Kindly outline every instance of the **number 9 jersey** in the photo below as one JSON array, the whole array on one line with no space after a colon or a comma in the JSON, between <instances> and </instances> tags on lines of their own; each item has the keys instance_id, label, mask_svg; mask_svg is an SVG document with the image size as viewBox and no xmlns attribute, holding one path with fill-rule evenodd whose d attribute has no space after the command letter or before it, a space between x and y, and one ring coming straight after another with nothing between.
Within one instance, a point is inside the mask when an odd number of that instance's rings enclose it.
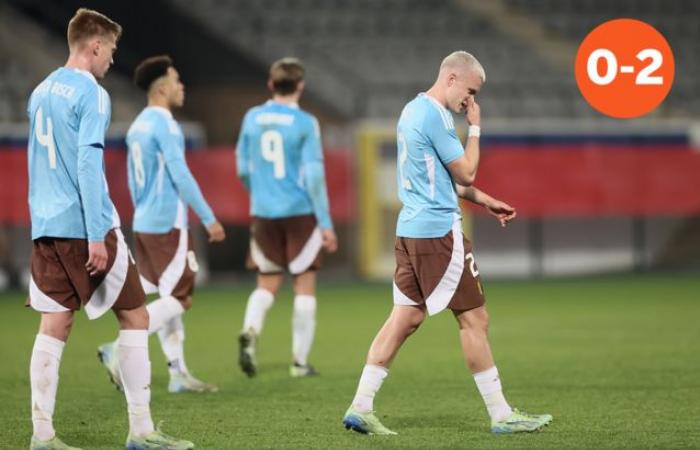
<instances>
[{"instance_id":1,"label":"number 9 jersey","mask_svg":"<svg viewBox=\"0 0 700 450\"><path fill-rule=\"evenodd\" d=\"M293 105L284 104L270 100L264 104L250 109L244 117L237 146L237 167L238 175L251 194L251 215L258 218L275 219L310 214L314 214L319 226L324 229L332 228L325 182L321 141L318 123L314 116Z\"/></svg>"},{"instance_id":2,"label":"number 9 jersey","mask_svg":"<svg viewBox=\"0 0 700 450\"><path fill-rule=\"evenodd\" d=\"M51 237L85 239L92 241L103 241L109 229L120 226L118 215L109 196L105 175L103 154L105 133L110 123L111 109L109 96L89 72L62 67L54 71L33 90L28 103L29 133L28 145L29 199L33 240L42 237Z\"/></svg>"}]
</instances>

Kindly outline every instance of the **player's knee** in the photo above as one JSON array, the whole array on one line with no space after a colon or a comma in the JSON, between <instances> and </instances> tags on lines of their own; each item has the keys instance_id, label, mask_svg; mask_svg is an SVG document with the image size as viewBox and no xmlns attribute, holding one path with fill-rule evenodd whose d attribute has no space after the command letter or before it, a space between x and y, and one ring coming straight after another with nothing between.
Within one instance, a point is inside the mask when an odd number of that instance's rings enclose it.
<instances>
[{"instance_id":1,"label":"player's knee","mask_svg":"<svg viewBox=\"0 0 700 450\"><path fill-rule=\"evenodd\" d=\"M65 342L70 334L74 319L72 313L58 313L46 318L42 318L42 321L40 325L40 333L60 340Z\"/></svg>"},{"instance_id":2,"label":"player's knee","mask_svg":"<svg viewBox=\"0 0 700 450\"><path fill-rule=\"evenodd\" d=\"M193 305L193 301L192 296L187 296L183 298L178 298L178 300L181 304L184 310L185 311L189 310L192 306Z\"/></svg>"},{"instance_id":3,"label":"player's knee","mask_svg":"<svg viewBox=\"0 0 700 450\"><path fill-rule=\"evenodd\" d=\"M408 334L410 335L416 332L420 326L421 326L425 319L426 315L425 311L421 310L416 310L416 312L411 315L411 320L409 321Z\"/></svg>"},{"instance_id":4,"label":"player's knee","mask_svg":"<svg viewBox=\"0 0 700 450\"><path fill-rule=\"evenodd\" d=\"M132 329L137 330L144 329L148 329L150 320L148 312L145 306L141 306L137 308L129 310L115 310L121 329Z\"/></svg>"},{"instance_id":5,"label":"player's knee","mask_svg":"<svg viewBox=\"0 0 700 450\"><path fill-rule=\"evenodd\" d=\"M456 318L459 324L460 329L468 329L474 331L481 331L487 334L489 323L489 317L485 307L481 307L456 313Z\"/></svg>"}]
</instances>

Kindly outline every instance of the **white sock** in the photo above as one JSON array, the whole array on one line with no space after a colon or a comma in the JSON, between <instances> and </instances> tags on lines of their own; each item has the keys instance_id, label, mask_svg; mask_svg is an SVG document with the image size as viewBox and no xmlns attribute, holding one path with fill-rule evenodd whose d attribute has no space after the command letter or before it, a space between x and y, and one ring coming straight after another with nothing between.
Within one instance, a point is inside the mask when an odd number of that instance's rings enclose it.
<instances>
[{"instance_id":1,"label":"white sock","mask_svg":"<svg viewBox=\"0 0 700 450\"><path fill-rule=\"evenodd\" d=\"M158 332L158 335L162 349L168 363L169 371L171 376L179 374L188 374L189 372L186 365L184 355L184 345L185 335L182 315L179 315L168 321Z\"/></svg>"},{"instance_id":2,"label":"white sock","mask_svg":"<svg viewBox=\"0 0 700 450\"><path fill-rule=\"evenodd\" d=\"M316 322L315 318L316 312L316 297L309 295L296 295L294 300L293 323L293 343L292 347L294 362L301 365L306 365L308 362L308 358L313 342L315 331Z\"/></svg>"},{"instance_id":3,"label":"white sock","mask_svg":"<svg viewBox=\"0 0 700 450\"><path fill-rule=\"evenodd\" d=\"M59 377L59 371L60 361L65 343L60 340L44 334L37 334L31 356L30 365L31 398L33 431L33 435L38 439L44 441L52 439L55 435L52 420Z\"/></svg>"},{"instance_id":4,"label":"white sock","mask_svg":"<svg viewBox=\"0 0 700 450\"><path fill-rule=\"evenodd\" d=\"M120 330L118 344L118 356L120 373L128 406L130 435L136 437L144 436L152 432L154 428L150 413L150 396L151 368L148 353L148 330Z\"/></svg>"},{"instance_id":5,"label":"white sock","mask_svg":"<svg viewBox=\"0 0 700 450\"><path fill-rule=\"evenodd\" d=\"M243 327L243 331L247 332L252 330L255 335L260 335L265 317L274 300L274 295L270 292L264 289L258 288L252 292L248 300Z\"/></svg>"},{"instance_id":6,"label":"white sock","mask_svg":"<svg viewBox=\"0 0 700 450\"><path fill-rule=\"evenodd\" d=\"M500 379L497 368L495 366L491 368L473 375L475 381L478 389L483 399L492 421L499 421L504 419L511 415L512 411L503 394Z\"/></svg>"},{"instance_id":7,"label":"white sock","mask_svg":"<svg viewBox=\"0 0 700 450\"><path fill-rule=\"evenodd\" d=\"M388 369L382 366L366 364L364 368L359 382L357 391L352 403L352 406L358 411L364 413L373 411L373 401L376 394L380 388L384 380L388 375Z\"/></svg>"},{"instance_id":8,"label":"white sock","mask_svg":"<svg viewBox=\"0 0 700 450\"><path fill-rule=\"evenodd\" d=\"M147 308L149 315L149 324L148 333L154 333L161 329L165 324L167 322L177 316L181 315L184 311L182 304L175 298L171 296L164 296L148 304L146 308Z\"/></svg>"}]
</instances>

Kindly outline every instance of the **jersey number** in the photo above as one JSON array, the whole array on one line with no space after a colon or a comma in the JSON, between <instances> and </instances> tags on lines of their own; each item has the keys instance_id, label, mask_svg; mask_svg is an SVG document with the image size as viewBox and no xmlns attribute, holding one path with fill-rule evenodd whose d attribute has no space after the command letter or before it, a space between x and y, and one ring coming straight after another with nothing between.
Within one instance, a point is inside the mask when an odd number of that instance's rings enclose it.
<instances>
[{"instance_id":1,"label":"jersey number","mask_svg":"<svg viewBox=\"0 0 700 450\"><path fill-rule=\"evenodd\" d=\"M44 130L44 120L42 108L40 107L37 111L35 117L35 135L39 144L47 148L48 152L49 165L50 169L56 169L56 147L53 134L53 128L52 119L49 117L46 118L46 126Z\"/></svg>"},{"instance_id":2,"label":"jersey number","mask_svg":"<svg viewBox=\"0 0 700 450\"><path fill-rule=\"evenodd\" d=\"M145 185L145 173L143 164L142 153L142 148L138 142L133 142L130 147L130 151L132 159L134 166L134 176L136 184L142 189Z\"/></svg>"},{"instance_id":3,"label":"jersey number","mask_svg":"<svg viewBox=\"0 0 700 450\"><path fill-rule=\"evenodd\" d=\"M267 130L261 134L261 149L262 157L273 164L274 176L278 179L284 178L286 173L285 166L283 139L282 135L279 131L273 130Z\"/></svg>"},{"instance_id":4,"label":"jersey number","mask_svg":"<svg viewBox=\"0 0 700 450\"><path fill-rule=\"evenodd\" d=\"M479 274L475 264L475 260L474 256L472 252L470 252L466 255L465 260L469 262L469 268L472 275L472 276L476 278Z\"/></svg>"}]
</instances>

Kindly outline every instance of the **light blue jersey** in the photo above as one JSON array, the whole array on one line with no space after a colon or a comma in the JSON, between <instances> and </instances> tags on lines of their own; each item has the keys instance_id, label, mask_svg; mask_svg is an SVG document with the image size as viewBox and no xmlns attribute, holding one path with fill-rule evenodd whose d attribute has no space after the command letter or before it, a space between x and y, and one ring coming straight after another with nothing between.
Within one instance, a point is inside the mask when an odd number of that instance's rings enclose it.
<instances>
[{"instance_id":1,"label":"light blue jersey","mask_svg":"<svg viewBox=\"0 0 700 450\"><path fill-rule=\"evenodd\" d=\"M216 221L214 214L204 198L186 163L185 156L185 140L181 129L168 109L154 106L145 108L137 117L130 127L127 134L128 156L128 184L135 210L132 229L137 232L150 233L168 233L172 228L187 229L187 205L192 207L204 225L208 226Z\"/></svg>"},{"instance_id":2,"label":"light blue jersey","mask_svg":"<svg viewBox=\"0 0 700 450\"><path fill-rule=\"evenodd\" d=\"M33 90L28 103L29 135L28 143L29 201L32 229L32 239L43 237L52 237L86 239L93 242L103 241L106 234L111 228L119 226L119 218L109 195L105 176L103 154L105 133L110 123L111 107L109 96L89 72L66 68L59 68L53 72Z\"/></svg>"},{"instance_id":3,"label":"light blue jersey","mask_svg":"<svg viewBox=\"0 0 700 450\"><path fill-rule=\"evenodd\" d=\"M463 155L464 148L457 135L451 113L434 99L422 92L404 107L397 126L398 159L397 164L398 194L403 206L399 215L396 232L397 236L413 238L429 238L442 237L449 232L453 224L461 215L454 183L446 165Z\"/></svg>"},{"instance_id":4,"label":"light blue jersey","mask_svg":"<svg viewBox=\"0 0 700 450\"><path fill-rule=\"evenodd\" d=\"M244 116L237 146L237 170L239 176L251 194L251 216L271 219L310 214L314 214L320 227L324 229L332 229L325 179L319 126L315 117L293 105L288 105L271 101L251 109Z\"/></svg>"}]
</instances>

